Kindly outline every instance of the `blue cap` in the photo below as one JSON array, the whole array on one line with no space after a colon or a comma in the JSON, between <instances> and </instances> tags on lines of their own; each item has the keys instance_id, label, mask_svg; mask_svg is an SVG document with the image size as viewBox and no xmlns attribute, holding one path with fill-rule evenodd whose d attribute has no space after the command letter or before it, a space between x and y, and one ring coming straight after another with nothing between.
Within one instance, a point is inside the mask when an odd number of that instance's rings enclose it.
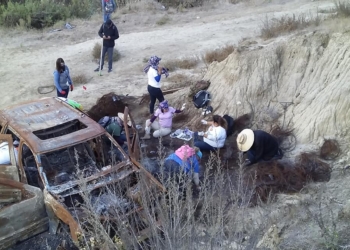
<instances>
[{"instance_id":1,"label":"blue cap","mask_svg":"<svg viewBox=\"0 0 350 250\"><path fill-rule=\"evenodd\" d=\"M199 158L202 158L202 153L203 152L199 151L196 153Z\"/></svg>"}]
</instances>

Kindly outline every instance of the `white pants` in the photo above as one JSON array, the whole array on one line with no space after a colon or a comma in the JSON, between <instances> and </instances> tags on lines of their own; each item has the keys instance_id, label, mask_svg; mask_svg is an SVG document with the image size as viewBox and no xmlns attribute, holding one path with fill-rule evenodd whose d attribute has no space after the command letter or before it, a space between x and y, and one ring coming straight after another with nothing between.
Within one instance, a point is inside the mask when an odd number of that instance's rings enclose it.
<instances>
[{"instance_id":1,"label":"white pants","mask_svg":"<svg viewBox=\"0 0 350 250\"><path fill-rule=\"evenodd\" d=\"M147 120L146 121L146 129L145 129L147 134L150 134L150 129L152 128L154 130L153 137L155 137L156 138L165 136L171 133L171 128L164 128L160 127L160 126L159 122L155 120L152 124L151 122L151 127L147 129L147 125L150 121L150 119L149 119Z\"/></svg>"}]
</instances>

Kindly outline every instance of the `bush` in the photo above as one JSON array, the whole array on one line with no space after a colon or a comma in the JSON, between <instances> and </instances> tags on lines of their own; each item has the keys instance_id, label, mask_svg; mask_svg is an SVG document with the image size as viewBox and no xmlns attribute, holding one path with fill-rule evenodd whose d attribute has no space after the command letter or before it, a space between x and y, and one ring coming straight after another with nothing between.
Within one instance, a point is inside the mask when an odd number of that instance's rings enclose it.
<instances>
[{"instance_id":1,"label":"bush","mask_svg":"<svg viewBox=\"0 0 350 250\"><path fill-rule=\"evenodd\" d=\"M171 60L164 62L165 67L172 71L178 69L178 68L183 69L190 69L195 67L198 63L198 59L196 58L186 58L182 59L179 59Z\"/></svg>"},{"instance_id":2,"label":"bush","mask_svg":"<svg viewBox=\"0 0 350 250\"><path fill-rule=\"evenodd\" d=\"M278 19L269 20L266 16L266 18L263 22L261 30L261 37L265 39L276 37L284 33L286 33L294 31L299 29L303 29L312 25L318 26L320 22L320 20L319 16L313 17L312 16L306 17L307 16L303 14L298 16L292 15L294 16L288 16L286 15Z\"/></svg>"},{"instance_id":3,"label":"bush","mask_svg":"<svg viewBox=\"0 0 350 250\"><path fill-rule=\"evenodd\" d=\"M72 17L83 18L87 18L91 16L93 12L93 0L70 0L66 2L56 2L53 0L24 0L24 2L19 3L10 1L5 5L1 5L0 10L0 24L7 27L11 27L19 25L29 28L36 28L38 29L51 26L56 22L62 20Z\"/></svg>"},{"instance_id":4,"label":"bush","mask_svg":"<svg viewBox=\"0 0 350 250\"><path fill-rule=\"evenodd\" d=\"M100 60L101 52L101 44L99 43L95 43L95 44L92 51L92 55L94 59ZM114 48L113 57L113 61L117 61L121 58L121 54L119 52L116 48ZM106 62L108 60L108 56L106 54L105 59Z\"/></svg>"},{"instance_id":5,"label":"bush","mask_svg":"<svg viewBox=\"0 0 350 250\"><path fill-rule=\"evenodd\" d=\"M222 48L210 51L207 51L203 57L204 62L208 64L213 63L211 62L216 61L220 62L226 59L234 50L234 46L232 45L228 45Z\"/></svg>"},{"instance_id":6,"label":"bush","mask_svg":"<svg viewBox=\"0 0 350 250\"><path fill-rule=\"evenodd\" d=\"M350 4L349 2L341 1L336 1L335 4L335 9L338 14L338 15L346 17L350 17Z\"/></svg>"},{"instance_id":7,"label":"bush","mask_svg":"<svg viewBox=\"0 0 350 250\"><path fill-rule=\"evenodd\" d=\"M194 7L202 6L204 2L209 2L209 0L161 0L157 1L159 2L166 6L167 7L178 7L180 6L185 8Z\"/></svg>"}]
</instances>

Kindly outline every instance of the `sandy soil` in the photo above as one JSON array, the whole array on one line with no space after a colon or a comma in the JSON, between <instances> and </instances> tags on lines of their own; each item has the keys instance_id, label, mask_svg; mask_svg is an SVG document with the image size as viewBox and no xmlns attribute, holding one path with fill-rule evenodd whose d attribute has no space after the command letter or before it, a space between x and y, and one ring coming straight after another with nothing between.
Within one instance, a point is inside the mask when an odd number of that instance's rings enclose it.
<instances>
[{"instance_id":1,"label":"sandy soil","mask_svg":"<svg viewBox=\"0 0 350 250\"><path fill-rule=\"evenodd\" d=\"M120 52L122 56L121 60L113 64L113 73L103 72L103 76L99 76L93 71L98 65L91 55L93 46L102 40L96 35L100 24L100 16L96 16L88 21L74 20L70 23L77 25L73 30L64 30L57 32L52 32L48 29L41 31L0 30L0 51L2 60L0 60L0 82L2 97L0 101L0 108L26 100L55 95L55 91L45 95L38 94L37 88L41 86L53 85L53 72L56 59L61 56L70 68L72 76L80 74L85 74L90 81L85 85L87 89L83 90L82 86L75 86L74 91L68 95L88 108L103 94L114 91L120 94L140 95L146 92L146 78L142 71L144 59L154 54L162 57L164 61L182 57L199 56L205 52L228 44L237 44L242 38L258 36L262 21L267 17L276 17L290 13L308 13L331 5L333 1L314 1L298 0L294 1L271 1L267 4L255 3L251 1L246 4L233 5L224 3L219 6L207 6L182 12L174 10L164 10L158 5L149 3L146 8L135 6L129 10L119 10L113 18L120 31L120 37L116 42L116 47ZM193 75L199 78L203 75L202 64L196 69L188 70L181 73ZM166 14L170 20L164 25L160 26L155 23ZM163 80L165 86L172 84L171 80Z\"/></svg>"}]
</instances>

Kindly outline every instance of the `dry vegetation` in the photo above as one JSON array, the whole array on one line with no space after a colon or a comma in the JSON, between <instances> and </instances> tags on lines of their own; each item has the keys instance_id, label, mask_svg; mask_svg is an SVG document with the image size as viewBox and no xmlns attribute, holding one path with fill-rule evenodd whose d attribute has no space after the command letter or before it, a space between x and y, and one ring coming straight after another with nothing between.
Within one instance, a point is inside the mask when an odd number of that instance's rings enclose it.
<instances>
[{"instance_id":1,"label":"dry vegetation","mask_svg":"<svg viewBox=\"0 0 350 250\"><path fill-rule=\"evenodd\" d=\"M167 23L169 20L170 22L170 18L166 15L162 17L155 23L158 25L163 25Z\"/></svg>"},{"instance_id":2,"label":"dry vegetation","mask_svg":"<svg viewBox=\"0 0 350 250\"><path fill-rule=\"evenodd\" d=\"M177 69L191 69L195 67L196 67L199 62L198 58L197 57L194 57L190 58L178 59L168 60L164 62L164 66L170 70L171 71L173 71Z\"/></svg>"},{"instance_id":3,"label":"dry vegetation","mask_svg":"<svg viewBox=\"0 0 350 250\"><path fill-rule=\"evenodd\" d=\"M170 89L186 87L190 86L192 83L192 81L190 77L184 74L172 74L166 79L171 82L173 83L167 88L163 88L164 91L168 89Z\"/></svg>"},{"instance_id":4,"label":"dry vegetation","mask_svg":"<svg viewBox=\"0 0 350 250\"><path fill-rule=\"evenodd\" d=\"M72 78L72 80L75 85L86 84L89 80L85 74L76 74L78 75L73 75Z\"/></svg>"},{"instance_id":5,"label":"dry vegetation","mask_svg":"<svg viewBox=\"0 0 350 250\"><path fill-rule=\"evenodd\" d=\"M226 46L221 48L209 51L206 52L203 56L203 60L207 65L215 61L220 62L226 59L234 50L234 46L232 45L226 45Z\"/></svg>"},{"instance_id":6,"label":"dry vegetation","mask_svg":"<svg viewBox=\"0 0 350 250\"><path fill-rule=\"evenodd\" d=\"M303 14L298 16L294 15L292 16L285 15L279 19L269 19L268 17L263 21L261 29L261 37L265 39L269 39L275 37L297 30L306 28L310 26L317 26L320 24L321 20L319 16L314 17L310 15L309 17Z\"/></svg>"},{"instance_id":7,"label":"dry vegetation","mask_svg":"<svg viewBox=\"0 0 350 250\"><path fill-rule=\"evenodd\" d=\"M100 60L101 52L101 47L102 47L100 43L95 43L95 44L92 51L92 55L94 59ZM118 50L114 47L113 57L113 61L118 61L121 57L121 55ZM105 61L108 61L108 54L106 53L105 57Z\"/></svg>"}]
</instances>

